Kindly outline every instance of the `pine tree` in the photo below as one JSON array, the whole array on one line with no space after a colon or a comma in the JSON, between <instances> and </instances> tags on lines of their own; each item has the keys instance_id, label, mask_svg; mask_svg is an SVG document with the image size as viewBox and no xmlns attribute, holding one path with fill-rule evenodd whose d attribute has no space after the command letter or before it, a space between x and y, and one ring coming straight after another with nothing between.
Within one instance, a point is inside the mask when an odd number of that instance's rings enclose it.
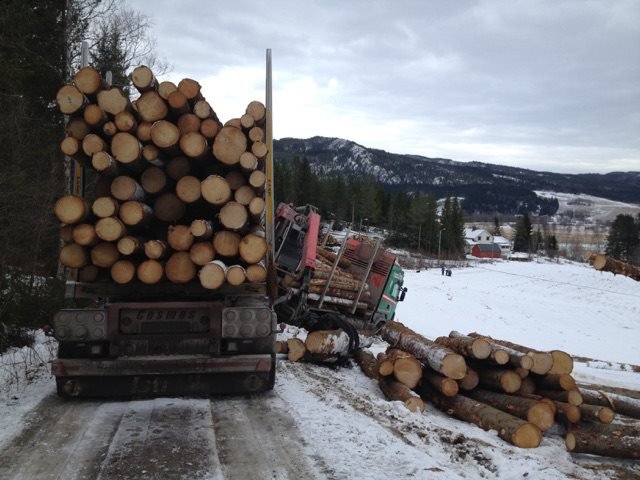
<instances>
[{"instance_id":1,"label":"pine tree","mask_svg":"<svg viewBox=\"0 0 640 480\"><path fill-rule=\"evenodd\" d=\"M531 252L532 228L530 219L528 214L525 210L525 212L522 216L518 221L516 225L514 243L513 250L519 252Z\"/></svg>"},{"instance_id":2,"label":"pine tree","mask_svg":"<svg viewBox=\"0 0 640 480\"><path fill-rule=\"evenodd\" d=\"M619 214L610 227L607 243L606 254L614 258L625 261L632 261L636 250L640 245L640 229L639 222L635 222L633 216L626 214Z\"/></svg>"}]
</instances>

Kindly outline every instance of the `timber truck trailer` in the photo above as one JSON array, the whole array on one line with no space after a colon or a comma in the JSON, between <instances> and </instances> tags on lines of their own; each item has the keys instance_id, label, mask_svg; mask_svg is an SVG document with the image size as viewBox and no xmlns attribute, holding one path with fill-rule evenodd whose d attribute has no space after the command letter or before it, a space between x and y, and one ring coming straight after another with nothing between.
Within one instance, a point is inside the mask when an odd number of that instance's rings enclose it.
<instances>
[{"instance_id":1,"label":"timber truck trailer","mask_svg":"<svg viewBox=\"0 0 640 480\"><path fill-rule=\"evenodd\" d=\"M279 322L302 326L310 330L341 328L351 337L351 350L358 347L357 330L373 331L394 318L396 303L404 299L403 273L396 260L396 256L382 247L379 241L370 241L362 237L345 235L326 282L327 288L320 291L312 285L317 265L317 248L324 246L321 237L321 219L315 208L307 206L297 208L281 203L274 212L271 95L271 53L268 49L266 75L266 139L268 154L265 163L266 176L264 225L268 248L266 257L267 279L261 283L244 283L235 287L227 283L215 290L204 289L196 280L185 284L163 283L149 285L137 282L121 285L114 282L81 282L72 277L66 284L66 298L92 302L88 308L62 310L54 316L52 333L59 342L58 357L52 363L58 394L65 397L199 395L262 392L273 388L276 368L275 339ZM349 262L348 274L361 286L347 298L336 298L329 287L342 257ZM82 195L81 169L76 168L75 194Z\"/></svg>"},{"instance_id":2,"label":"timber truck trailer","mask_svg":"<svg viewBox=\"0 0 640 480\"><path fill-rule=\"evenodd\" d=\"M66 297L75 300L87 299L93 304L86 308L61 310L54 316L52 334L59 342L58 355L51 365L59 395L66 397L122 396L197 395L261 392L272 389L275 381L275 354L276 318L273 308L274 298L267 285L270 281L233 286L227 283L215 290L204 289L197 281L183 284L161 283L150 285L137 282L121 285L114 282L82 283L71 277L66 283ZM273 184L271 69L271 50L266 51L266 142L267 146L264 227L268 246L273 242ZM73 193L84 197L81 167L76 163ZM267 279L274 279L273 255L268 251L266 257Z\"/></svg>"}]
</instances>

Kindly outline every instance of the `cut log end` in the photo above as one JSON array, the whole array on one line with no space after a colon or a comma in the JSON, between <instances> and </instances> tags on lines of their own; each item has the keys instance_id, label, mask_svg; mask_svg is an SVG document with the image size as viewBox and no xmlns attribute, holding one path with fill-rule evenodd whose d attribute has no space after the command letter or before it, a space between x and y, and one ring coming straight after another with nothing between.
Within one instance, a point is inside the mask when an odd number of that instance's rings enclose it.
<instances>
[{"instance_id":1,"label":"cut log end","mask_svg":"<svg viewBox=\"0 0 640 480\"><path fill-rule=\"evenodd\" d=\"M541 444L542 434L539 428L534 425L529 423L525 423L514 432L512 436L512 441L514 445L523 448L536 448Z\"/></svg>"},{"instance_id":2,"label":"cut log end","mask_svg":"<svg viewBox=\"0 0 640 480\"><path fill-rule=\"evenodd\" d=\"M465 377L467 367L463 356L456 354L450 354L446 355L442 361L442 373L446 376L455 380L459 380Z\"/></svg>"}]
</instances>

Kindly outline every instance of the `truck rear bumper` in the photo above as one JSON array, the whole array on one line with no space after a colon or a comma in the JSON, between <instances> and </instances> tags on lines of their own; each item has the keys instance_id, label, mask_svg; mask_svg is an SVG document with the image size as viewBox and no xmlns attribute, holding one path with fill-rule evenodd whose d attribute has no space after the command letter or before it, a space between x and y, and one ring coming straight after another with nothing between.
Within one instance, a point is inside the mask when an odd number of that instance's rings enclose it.
<instances>
[{"instance_id":1,"label":"truck rear bumper","mask_svg":"<svg viewBox=\"0 0 640 480\"><path fill-rule=\"evenodd\" d=\"M167 357L133 357L118 359L57 359L52 364L52 372L56 377L58 392L61 396L76 397L95 397L116 396L121 397L144 396L183 395L189 394L200 395L246 393L265 391L273 387L275 371L275 359L273 355L263 354L261 355L241 355L226 357L189 356Z\"/></svg>"}]
</instances>

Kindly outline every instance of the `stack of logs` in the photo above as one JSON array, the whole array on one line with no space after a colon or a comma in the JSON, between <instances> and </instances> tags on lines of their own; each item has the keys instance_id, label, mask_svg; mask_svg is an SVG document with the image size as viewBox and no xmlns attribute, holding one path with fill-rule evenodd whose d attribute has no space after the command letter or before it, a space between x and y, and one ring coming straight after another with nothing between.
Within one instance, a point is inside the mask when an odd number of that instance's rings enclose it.
<instances>
[{"instance_id":1,"label":"stack of logs","mask_svg":"<svg viewBox=\"0 0 640 480\"><path fill-rule=\"evenodd\" d=\"M61 152L98 173L94 196L67 195L57 201L54 212L62 223L60 261L66 268L77 269L79 281L104 280L124 284L136 281L151 285L166 281L182 284L198 279L205 289L216 289L226 283L265 282L267 272L262 262L267 249L263 226L266 145L265 140L266 109L260 101L250 102L244 114L223 124L204 97L196 80L185 78L176 85L169 81L158 82L149 67L139 65L130 77L140 96L134 102L119 88L107 86L96 69L85 67L76 72L72 85L65 85L58 92L56 100L61 112L68 116L66 136L61 143Z\"/></svg>"},{"instance_id":2,"label":"stack of logs","mask_svg":"<svg viewBox=\"0 0 640 480\"><path fill-rule=\"evenodd\" d=\"M355 300L358 299L357 310L366 309L371 295L368 285L348 271L351 264L349 259L342 257L338 260L338 265L334 267L337 257L336 253L321 247L317 247L315 268L310 279L308 289L310 302L315 302L322 298L324 303L348 307L352 307ZM283 278L283 286L295 289L301 286L300 280L293 276L287 275Z\"/></svg>"},{"instance_id":3,"label":"stack of logs","mask_svg":"<svg viewBox=\"0 0 640 480\"><path fill-rule=\"evenodd\" d=\"M522 448L539 447L544 432L557 423L566 426L565 443L568 451L634 459L640 458L640 423L636 419L640 419L640 400L628 396L578 387L572 375L573 358L563 351L540 352L528 347L472 333L466 336L455 331L431 341L397 322L388 322L381 330L382 338L390 344L389 349L375 357L366 350L357 350L355 357L365 374L376 381L387 398L403 402L410 411L424 411L426 399L439 409L462 420L473 423L484 429L494 429L503 440ZM322 337L322 332L313 332L315 342ZM334 331L331 338L339 338L341 331Z\"/></svg>"}]
</instances>

